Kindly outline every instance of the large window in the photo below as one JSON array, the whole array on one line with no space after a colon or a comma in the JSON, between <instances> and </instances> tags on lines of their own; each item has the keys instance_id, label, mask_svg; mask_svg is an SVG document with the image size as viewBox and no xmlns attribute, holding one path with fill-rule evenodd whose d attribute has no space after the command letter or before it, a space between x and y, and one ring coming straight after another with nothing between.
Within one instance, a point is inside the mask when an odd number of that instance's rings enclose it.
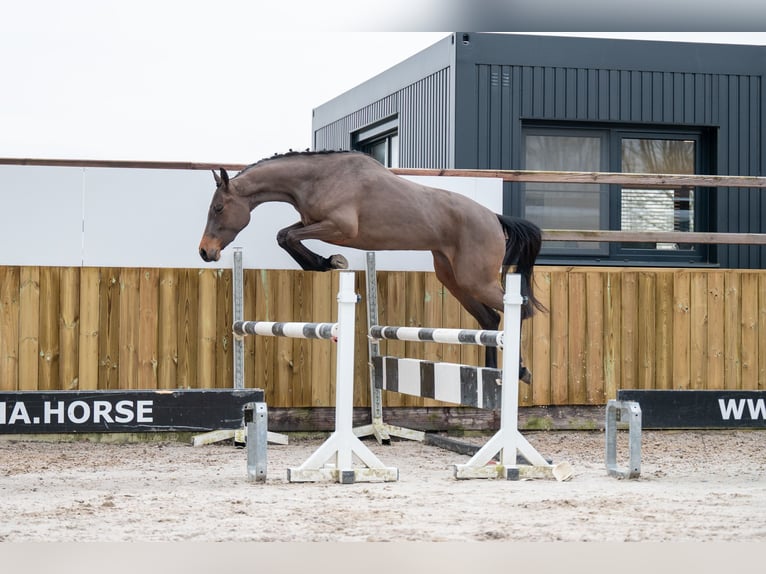
<instances>
[{"instance_id":1,"label":"large window","mask_svg":"<svg viewBox=\"0 0 766 574\"><path fill-rule=\"evenodd\" d=\"M356 132L352 136L352 145L353 149L369 154L385 166L393 168L399 167L399 150L398 121L395 117L385 121L374 124Z\"/></svg>"},{"instance_id":2,"label":"large window","mask_svg":"<svg viewBox=\"0 0 766 574\"><path fill-rule=\"evenodd\" d=\"M660 231L690 232L704 228L704 194L697 188L658 189L599 184L527 183L522 186L522 209L525 216L545 229ZM652 131L609 128L597 129L571 129L531 126L523 130L524 169L550 171L613 172L683 174L703 173L708 167L705 162L705 140L703 131ZM703 261L706 254L701 246L682 242L602 243L568 241L564 242L545 242L541 255L551 259L577 257L599 260L603 258L654 261L682 259L687 262Z\"/></svg>"}]
</instances>

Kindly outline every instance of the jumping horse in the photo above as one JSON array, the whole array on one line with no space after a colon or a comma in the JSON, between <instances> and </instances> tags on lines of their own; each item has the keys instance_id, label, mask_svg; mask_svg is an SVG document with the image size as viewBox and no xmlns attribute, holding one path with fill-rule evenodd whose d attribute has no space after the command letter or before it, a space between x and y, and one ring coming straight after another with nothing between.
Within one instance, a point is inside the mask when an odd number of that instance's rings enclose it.
<instances>
[{"instance_id":1,"label":"jumping horse","mask_svg":"<svg viewBox=\"0 0 766 574\"><path fill-rule=\"evenodd\" d=\"M218 260L223 249L249 224L252 209L265 202L283 202L292 205L300 214L300 221L279 231L276 240L304 270L321 271L348 268L348 262L342 255L322 256L307 249L302 242L313 238L334 245L364 250L431 250L436 276L478 322L482 329L497 330L503 305L503 292L498 273L514 265L522 280L522 319L530 317L536 309L545 309L533 295L532 270L541 246L541 231L536 225L523 219L497 214L465 196L413 182L398 176L371 157L359 152L291 152L262 160L246 168L231 179L225 169L213 173L217 185L209 208L206 226L199 247L199 255L207 262ZM486 347L485 366L497 367L496 348ZM531 374L520 364L519 379L531 383Z\"/></svg>"}]
</instances>

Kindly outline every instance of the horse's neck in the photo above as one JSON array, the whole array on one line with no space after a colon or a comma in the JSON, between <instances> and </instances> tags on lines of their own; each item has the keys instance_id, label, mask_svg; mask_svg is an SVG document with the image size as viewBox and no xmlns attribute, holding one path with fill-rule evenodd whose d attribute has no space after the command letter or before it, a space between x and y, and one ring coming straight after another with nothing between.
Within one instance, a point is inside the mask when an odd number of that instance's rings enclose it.
<instances>
[{"instance_id":1,"label":"horse's neck","mask_svg":"<svg viewBox=\"0 0 766 574\"><path fill-rule=\"evenodd\" d=\"M283 202L296 205L296 191L300 188L299 179L290 174L289 170L281 169L276 169L272 166L265 165L252 168L236 178L236 185L237 193L248 199L251 210L263 203L272 202Z\"/></svg>"}]
</instances>

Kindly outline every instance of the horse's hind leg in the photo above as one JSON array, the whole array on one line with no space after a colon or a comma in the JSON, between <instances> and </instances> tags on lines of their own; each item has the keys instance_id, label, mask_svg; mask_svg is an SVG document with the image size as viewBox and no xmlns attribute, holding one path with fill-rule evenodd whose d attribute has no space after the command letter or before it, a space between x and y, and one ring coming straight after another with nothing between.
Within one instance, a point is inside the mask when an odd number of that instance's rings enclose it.
<instances>
[{"instance_id":1,"label":"horse's hind leg","mask_svg":"<svg viewBox=\"0 0 766 574\"><path fill-rule=\"evenodd\" d=\"M307 238L314 238L321 239L316 237L304 237L307 228L301 221L279 231L277 235L277 241L280 247L289 253L302 269L310 271L327 271L333 269L344 269L348 268L348 263L345 257L341 255L333 255L327 258L313 252L305 247L301 241Z\"/></svg>"},{"instance_id":2,"label":"horse's hind leg","mask_svg":"<svg viewBox=\"0 0 766 574\"><path fill-rule=\"evenodd\" d=\"M443 254L434 252L434 267L437 277L462 305L477 321L482 329L491 330L497 330L500 323L500 315L495 309L481 302L458 285L451 263ZM491 368L497 368L497 349L493 347L485 347L485 366ZM526 383L531 383L532 374L524 365L520 356L519 361L519 379ZM502 301L502 289L500 295Z\"/></svg>"},{"instance_id":3,"label":"horse's hind leg","mask_svg":"<svg viewBox=\"0 0 766 574\"><path fill-rule=\"evenodd\" d=\"M443 254L434 252L434 269L437 277L461 304L477 321L482 329L489 330L497 330L500 322L500 314L490 307L480 302L458 286L450 262ZM497 368L497 350L493 347L485 347L485 367Z\"/></svg>"}]
</instances>

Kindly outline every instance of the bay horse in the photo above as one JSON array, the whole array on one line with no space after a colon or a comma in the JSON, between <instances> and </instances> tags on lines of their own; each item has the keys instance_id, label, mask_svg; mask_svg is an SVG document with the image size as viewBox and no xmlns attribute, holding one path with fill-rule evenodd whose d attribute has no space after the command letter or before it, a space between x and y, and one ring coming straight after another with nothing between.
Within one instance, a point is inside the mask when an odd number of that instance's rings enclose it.
<instances>
[{"instance_id":1,"label":"bay horse","mask_svg":"<svg viewBox=\"0 0 766 574\"><path fill-rule=\"evenodd\" d=\"M348 268L347 259L341 255L324 257L307 249L302 242L313 238L334 245L369 251L382 250L432 251L435 275L478 322L482 329L497 330L503 305L503 289L499 281L499 270L514 265L522 280L522 319L530 317L536 309L545 310L533 295L532 270L541 246L541 232L537 226L524 219L497 214L463 195L413 182L396 175L373 158L360 152L306 152L276 155L253 164L231 179L225 169L213 173L216 185L198 252L204 261L217 261L223 249L249 224L252 209L265 202L284 202L294 206L301 220L277 232L277 241L304 270L321 271ZM485 365L496 368L496 348L485 347ZM520 364L520 379L531 383L531 374Z\"/></svg>"}]
</instances>

